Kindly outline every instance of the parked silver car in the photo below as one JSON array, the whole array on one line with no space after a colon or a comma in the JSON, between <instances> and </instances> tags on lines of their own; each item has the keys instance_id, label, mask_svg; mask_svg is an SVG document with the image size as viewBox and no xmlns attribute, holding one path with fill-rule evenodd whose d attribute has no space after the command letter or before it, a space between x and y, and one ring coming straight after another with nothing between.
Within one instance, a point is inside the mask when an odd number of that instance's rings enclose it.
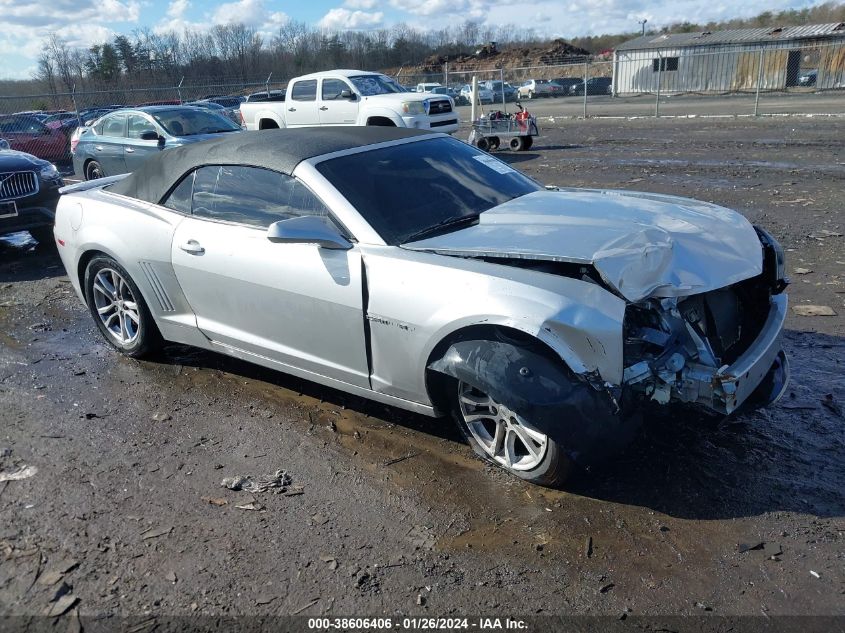
<instances>
[{"instance_id":1,"label":"parked silver car","mask_svg":"<svg viewBox=\"0 0 845 633\"><path fill-rule=\"evenodd\" d=\"M712 204L658 194L594 190L549 190L497 159L447 135L383 127L336 127L250 132L177 148L153 157L132 175L69 186L60 200L55 228L60 254L73 285L106 340L128 356L144 356L165 340L214 350L371 399L432 416L450 412L479 455L521 477L542 484L561 484L575 464L588 464L615 452L632 437L642 407L683 404L723 415L769 403L784 391L788 373L780 341L786 310L783 252L775 240L735 212Z\"/></svg>"}]
</instances>

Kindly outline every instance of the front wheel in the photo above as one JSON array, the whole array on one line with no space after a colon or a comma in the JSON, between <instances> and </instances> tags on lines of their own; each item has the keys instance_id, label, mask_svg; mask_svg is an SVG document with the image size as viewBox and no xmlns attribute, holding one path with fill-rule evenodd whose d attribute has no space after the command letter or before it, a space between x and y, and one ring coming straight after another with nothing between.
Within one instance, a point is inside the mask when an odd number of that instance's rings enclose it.
<instances>
[{"instance_id":1,"label":"front wheel","mask_svg":"<svg viewBox=\"0 0 845 633\"><path fill-rule=\"evenodd\" d=\"M92 316L103 337L113 346L126 355L135 358L146 356L155 351L161 344L161 336L138 288L125 269L109 256L97 256L92 259L86 268L84 282L85 296Z\"/></svg>"},{"instance_id":2,"label":"front wheel","mask_svg":"<svg viewBox=\"0 0 845 633\"><path fill-rule=\"evenodd\" d=\"M540 431L524 418L479 389L461 381L455 381L456 387L453 397L453 415L462 433L475 452L484 460L497 465L516 476L536 484L546 486L559 486L564 483L573 469L572 463L553 439Z\"/></svg>"}]
</instances>

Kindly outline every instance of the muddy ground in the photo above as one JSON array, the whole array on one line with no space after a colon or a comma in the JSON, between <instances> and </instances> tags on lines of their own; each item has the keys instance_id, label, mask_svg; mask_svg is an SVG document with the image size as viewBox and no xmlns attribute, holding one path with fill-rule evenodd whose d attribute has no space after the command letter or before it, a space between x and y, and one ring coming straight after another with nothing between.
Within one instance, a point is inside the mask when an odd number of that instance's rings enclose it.
<instances>
[{"instance_id":1,"label":"muddy ground","mask_svg":"<svg viewBox=\"0 0 845 633\"><path fill-rule=\"evenodd\" d=\"M578 476L565 493L527 485L477 461L450 425L371 403L217 355L174 346L159 363L124 359L103 342L74 294L55 253L18 238L0 244L0 452L6 472L24 464L38 468L30 479L0 483L0 614L35 616L47 609L70 611L56 619L62 629L75 613L106 619L120 616L320 614L534 615L539 614L757 616L824 614L845 617L845 251L845 121L796 119L569 122L544 132L531 152L497 154L546 184L617 187L692 196L734 207L772 232L788 250L792 303L830 306L836 317L789 316L785 343L794 377L786 399L769 410L717 422L685 415L651 419L634 445L613 463ZM220 487L224 476L271 473L282 468L293 478L287 494L234 492Z\"/></svg>"}]
</instances>

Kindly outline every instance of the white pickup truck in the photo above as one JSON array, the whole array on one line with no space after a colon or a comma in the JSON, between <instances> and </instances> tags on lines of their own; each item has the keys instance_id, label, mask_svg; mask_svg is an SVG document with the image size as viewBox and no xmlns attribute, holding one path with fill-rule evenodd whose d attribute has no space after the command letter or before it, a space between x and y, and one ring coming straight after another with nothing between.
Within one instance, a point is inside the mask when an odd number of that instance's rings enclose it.
<instances>
[{"instance_id":1,"label":"white pickup truck","mask_svg":"<svg viewBox=\"0 0 845 633\"><path fill-rule=\"evenodd\" d=\"M240 108L241 119L248 130L326 125L391 126L433 130L448 133L457 132L459 121L452 99L444 95L406 92L395 80L383 74L356 70L332 70L296 77L289 82L283 101L244 102Z\"/></svg>"}]
</instances>

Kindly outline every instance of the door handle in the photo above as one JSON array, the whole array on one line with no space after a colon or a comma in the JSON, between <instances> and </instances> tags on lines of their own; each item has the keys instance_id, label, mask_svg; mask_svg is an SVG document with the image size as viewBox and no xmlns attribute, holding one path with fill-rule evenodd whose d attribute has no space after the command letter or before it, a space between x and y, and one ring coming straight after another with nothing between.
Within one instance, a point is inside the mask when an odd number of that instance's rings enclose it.
<instances>
[{"instance_id":1,"label":"door handle","mask_svg":"<svg viewBox=\"0 0 845 633\"><path fill-rule=\"evenodd\" d=\"M324 111L328 110L328 108L327 106L323 106L319 108L319 110Z\"/></svg>"},{"instance_id":2,"label":"door handle","mask_svg":"<svg viewBox=\"0 0 845 633\"><path fill-rule=\"evenodd\" d=\"M98 151L103 151L103 147L98 145L99 146L95 146L95 150Z\"/></svg>"},{"instance_id":3,"label":"door handle","mask_svg":"<svg viewBox=\"0 0 845 633\"><path fill-rule=\"evenodd\" d=\"M294 108L289 108L288 111L290 112L294 112L297 110Z\"/></svg>"},{"instance_id":4,"label":"door handle","mask_svg":"<svg viewBox=\"0 0 845 633\"><path fill-rule=\"evenodd\" d=\"M133 153L136 151L131 147L125 147L125 152L128 153Z\"/></svg>"},{"instance_id":5,"label":"door handle","mask_svg":"<svg viewBox=\"0 0 845 633\"><path fill-rule=\"evenodd\" d=\"M184 243L179 246L180 249L190 254L200 255L204 253L205 249L195 240L191 239Z\"/></svg>"}]
</instances>

